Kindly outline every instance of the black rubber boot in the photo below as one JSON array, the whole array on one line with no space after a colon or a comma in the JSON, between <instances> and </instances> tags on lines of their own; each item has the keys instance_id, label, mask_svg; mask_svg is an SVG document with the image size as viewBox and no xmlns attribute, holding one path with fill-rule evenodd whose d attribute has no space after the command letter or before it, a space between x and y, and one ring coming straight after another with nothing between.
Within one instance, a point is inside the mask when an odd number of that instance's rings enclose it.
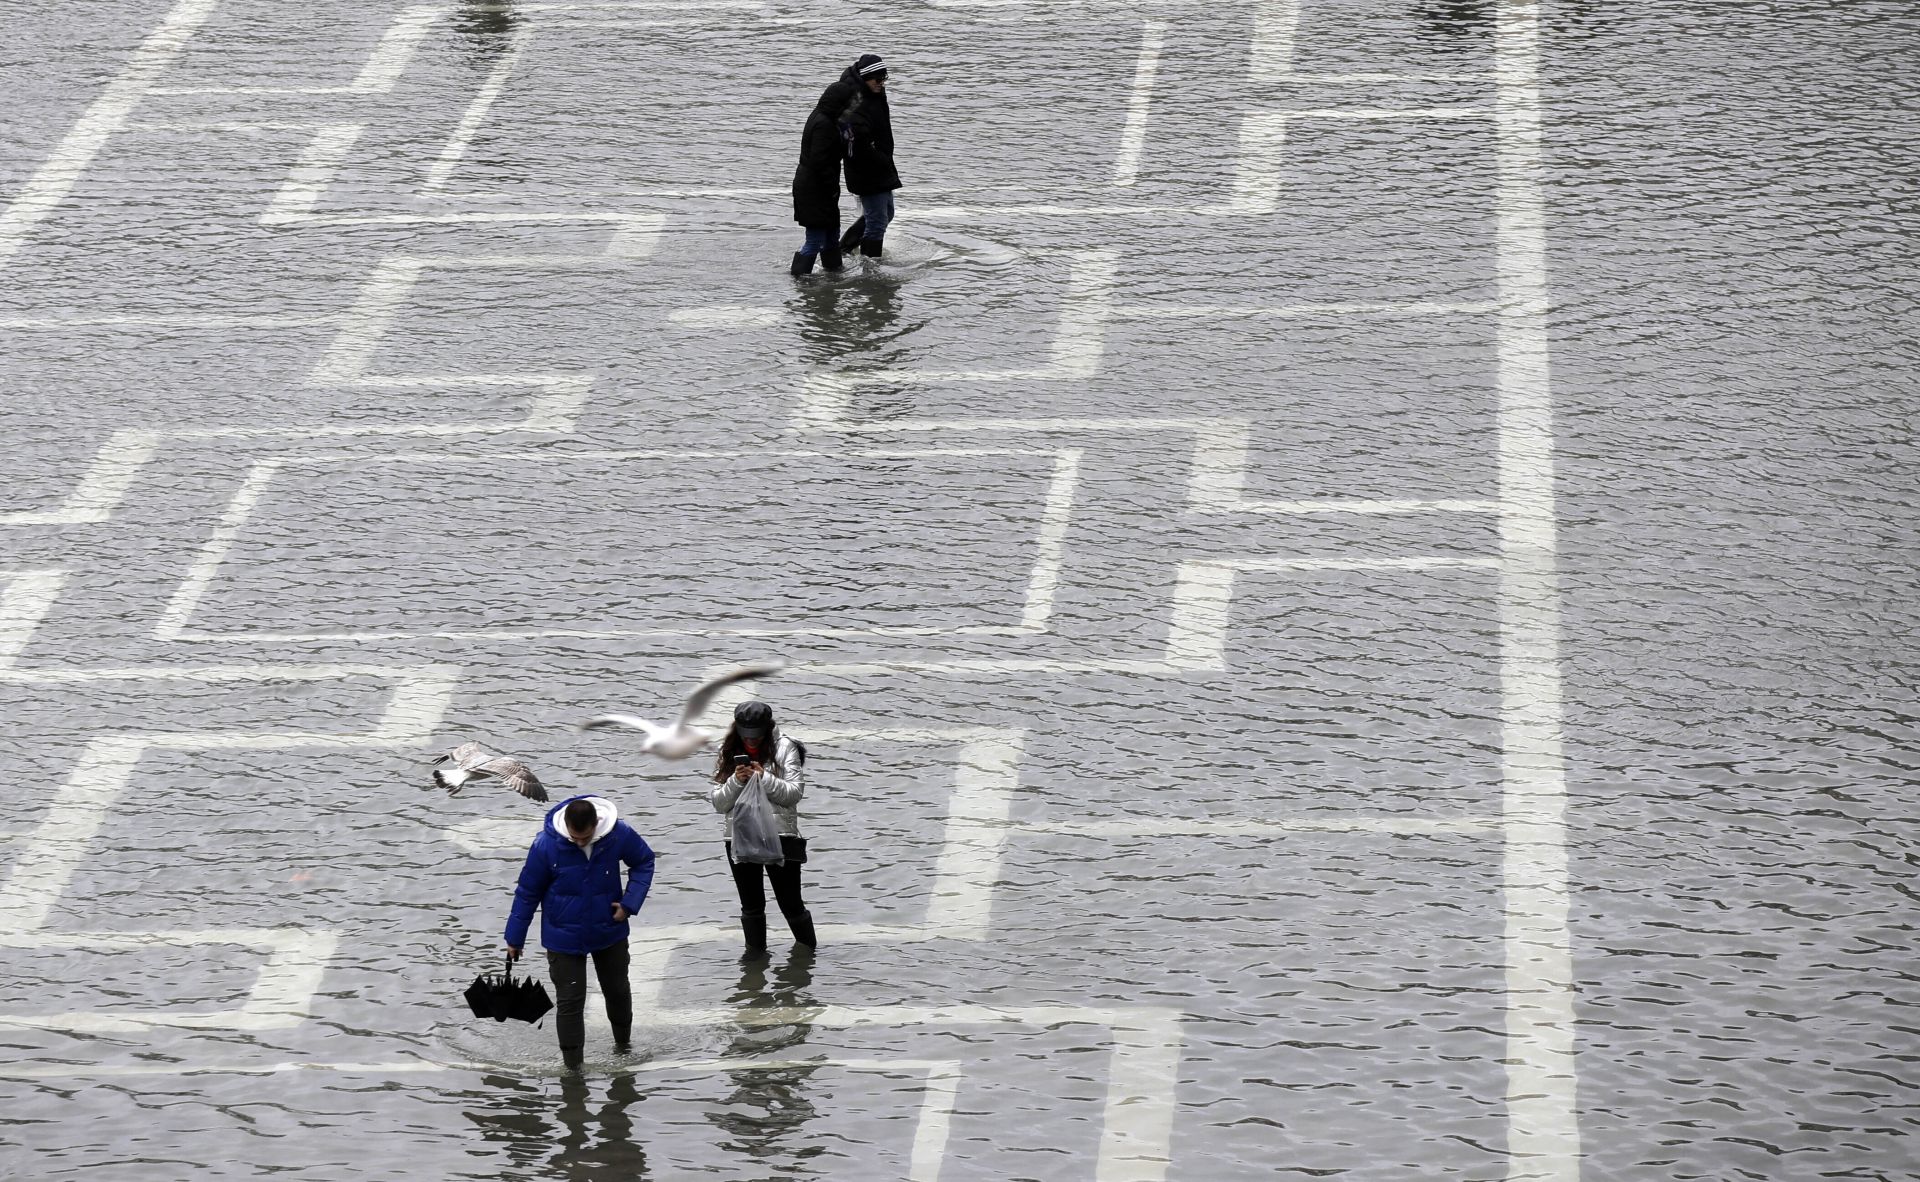
<instances>
[{"instance_id":1,"label":"black rubber boot","mask_svg":"<svg viewBox=\"0 0 1920 1182\"><path fill-rule=\"evenodd\" d=\"M753 957L765 955L767 926L765 913L751 915L742 913L741 924L745 940L744 956Z\"/></svg>"},{"instance_id":2,"label":"black rubber boot","mask_svg":"<svg viewBox=\"0 0 1920 1182\"><path fill-rule=\"evenodd\" d=\"M830 247L823 250L820 255L821 264L824 271L831 273L841 272L843 268L842 249L835 247Z\"/></svg>"},{"instance_id":3,"label":"black rubber boot","mask_svg":"<svg viewBox=\"0 0 1920 1182\"><path fill-rule=\"evenodd\" d=\"M630 1023L624 1026L616 1025L612 1028L616 1052L627 1053L630 1049L631 1035L631 1027Z\"/></svg>"},{"instance_id":4,"label":"black rubber boot","mask_svg":"<svg viewBox=\"0 0 1920 1182\"><path fill-rule=\"evenodd\" d=\"M809 948L817 947L817 942L815 928L809 911L803 909L785 916L796 942Z\"/></svg>"},{"instance_id":5,"label":"black rubber boot","mask_svg":"<svg viewBox=\"0 0 1920 1182\"><path fill-rule=\"evenodd\" d=\"M562 1045L561 1050L565 1067L569 1072L579 1072L582 1068L584 1055L582 1046L566 1046Z\"/></svg>"},{"instance_id":6,"label":"black rubber boot","mask_svg":"<svg viewBox=\"0 0 1920 1182\"><path fill-rule=\"evenodd\" d=\"M882 239L862 239L861 244L861 253L863 257L878 258L882 256Z\"/></svg>"},{"instance_id":7,"label":"black rubber boot","mask_svg":"<svg viewBox=\"0 0 1920 1182\"><path fill-rule=\"evenodd\" d=\"M802 252L796 252L793 257L790 268L790 274L795 277L802 276L811 273L816 256Z\"/></svg>"},{"instance_id":8,"label":"black rubber boot","mask_svg":"<svg viewBox=\"0 0 1920 1182\"><path fill-rule=\"evenodd\" d=\"M855 220L841 236L839 242L839 249L843 252L852 250L865 236L865 218L864 214Z\"/></svg>"}]
</instances>

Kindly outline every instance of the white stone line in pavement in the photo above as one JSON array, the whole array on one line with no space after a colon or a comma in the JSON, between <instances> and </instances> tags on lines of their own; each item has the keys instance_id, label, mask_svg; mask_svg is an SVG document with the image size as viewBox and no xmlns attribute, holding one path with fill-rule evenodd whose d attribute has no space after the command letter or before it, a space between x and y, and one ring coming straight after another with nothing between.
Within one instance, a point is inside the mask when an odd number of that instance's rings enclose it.
<instances>
[{"instance_id":1,"label":"white stone line in pavement","mask_svg":"<svg viewBox=\"0 0 1920 1182\"><path fill-rule=\"evenodd\" d=\"M338 314L289 315L266 313L109 313L8 317L0 317L0 329L17 330L55 330L94 327L145 328L180 330L227 329L277 329L334 326L340 321Z\"/></svg>"},{"instance_id":2,"label":"white stone line in pavement","mask_svg":"<svg viewBox=\"0 0 1920 1182\"><path fill-rule=\"evenodd\" d=\"M324 123L312 128L309 141L259 218L262 225L294 224L313 218L315 207L330 186L364 131L364 125L356 123Z\"/></svg>"},{"instance_id":3,"label":"white stone line in pavement","mask_svg":"<svg viewBox=\"0 0 1920 1182\"><path fill-rule=\"evenodd\" d=\"M202 84L154 88L149 92L158 95L368 95L390 92L403 74L432 25L454 9L448 5L412 7L400 13L382 34L354 79L345 85L293 87L267 86L234 86Z\"/></svg>"},{"instance_id":4,"label":"white stone line in pavement","mask_svg":"<svg viewBox=\"0 0 1920 1182\"><path fill-rule=\"evenodd\" d=\"M1458 73L1411 74L1385 72L1334 73L1293 72L1276 76L1271 81L1277 84L1291 83L1312 84L1379 85L1427 83L1489 84L1493 79L1492 74Z\"/></svg>"},{"instance_id":5,"label":"white stone line in pavement","mask_svg":"<svg viewBox=\"0 0 1920 1182\"><path fill-rule=\"evenodd\" d=\"M1112 309L1111 294L1118 267L1118 252L1106 249L1074 252L1067 286L1058 315L1048 363L1040 366L992 370L956 371L890 369L855 373L816 373L804 380L795 417L800 431L834 431L849 417L853 391L862 387L947 382L1031 381L1085 380L1095 375L1104 350L1105 328Z\"/></svg>"},{"instance_id":6,"label":"white stone line in pavement","mask_svg":"<svg viewBox=\"0 0 1920 1182\"><path fill-rule=\"evenodd\" d=\"M1110 1025L1114 1039L1095 1175L1096 1182L1164 1182L1171 1165L1171 1145L1182 1042L1179 1015L1171 1011L1144 1012L1132 1022L1115 1022Z\"/></svg>"},{"instance_id":7,"label":"white stone line in pavement","mask_svg":"<svg viewBox=\"0 0 1920 1182\"><path fill-rule=\"evenodd\" d=\"M1045 632L1058 584L1062 542L1071 514L1080 453L1073 449L937 446L906 449L867 449L852 454L862 457L911 459L938 456L1045 456L1053 460L1041 522L1036 535L1036 557L1021 604L1022 622L1015 625L890 626L866 628L809 628L459 629L297 632L246 631L213 633L186 628L237 539L281 470L295 464L441 464L464 459L447 453L405 453L375 456L351 453L314 453L263 458L255 462L194 559L155 625L154 638L164 640L279 642L404 640L430 637L467 639L626 638L657 636L795 637L946 636L955 635L1024 636ZM518 462L523 464L646 459L680 461L759 457L762 452L625 450L584 452L511 452L465 458L474 463ZM832 458L828 452L786 452L786 458Z\"/></svg>"},{"instance_id":8,"label":"white stone line in pavement","mask_svg":"<svg viewBox=\"0 0 1920 1182\"><path fill-rule=\"evenodd\" d=\"M802 414L812 416L796 431L819 434L1032 433L1102 434L1123 433L1191 433L1194 438L1187 507L1188 512L1299 515L1343 513L1384 514L1440 512L1489 513L1497 511L1498 502L1481 499L1394 500L1368 499L1262 500L1243 496L1251 427L1243 420L1140 417L984 418L861 422L834 419L826 416L846 412L847 388L837 375L815 375L804 383Z\"/></svg>"},{"instance_id":9,"label":"white stone line in pavement","mask_svg":"<svg viewBox=\"0 0 1920 1182\"><path fill-rule=\"evenodd\" d=\"M255 463L229 503L212 533L192 562L182 582L171 597L154 630L155 638L163 640L177 640L237 538L285 462L282 458L268 458Z\"/></svg>"},{"instance_id":10,"label":"white stone line in pavement","mask_svg":"<svg viewBox=\"0 0 1920 1182\"><path fill-rule=\"evenodd\" d=\"M524 386L539 391L531 401L526 419L511 424L468 422L436 428L409 424L355 428L354 434L467 433L507 430L567 433L590 393L592 378L580 375L534 372L377 375L366 372L374 355L399 312L425 274L432 270L564 270L623 264L626 259L607 256L424 256L390 255L374 267L351 309L343 315L338 333L310 372L309 380L317 384L385 388L468 386ZM639 237L616 237L608 246L634 252L648 249L661 224L655 215L637 215Z\"/></svg>"},{"instance_id":11,"label":"white stone line in pavement","mask_svg":"<svg viewBox=\"0 0 1920 1182\"><path fill-rule=\"evenodd\" d=\"M213 683L372 677L392 683L390 698L375 729L358 734L308 733L126 733L93 740L48 803L43 822L18 851L0 885L0 948L126 950L155 946L245 945L267 954L246 1001L237 1008L211 1012L84 1010L50 1014L0 1013L0 1026L47 1028L89 1033L133 1031L161 1027L255 1030L284 1028L305 1021L336 939L327 931L291 928L243 928L125 932L44 931L80 863L96 853L99 833L147 750L342 748L392 748L425 744L449 705L458 670L441 665L401 669L372 666L255 666L131 668L66 671L0 670L0 681L32 685L76 682L190 680Z\"/></svg>"},{"instance_id":12,"label":"white stone line in pavement","mask_svg":"<svg viewBox=\"0 0 1920 1182\"><path fill-rule=\"evenodd\" d=\"M419 282L420 276L431 263L428 259L402 255L389 255L378 261L361 286L352 307L345 313L338 332L309 373L309 381L319 384L348 384L364 376L384 336Z\"/></svg>"},{"instance_id":13,"label":"white stone line in pavement","mask_svg":"<svg viewBox=\"0 0 1920 1182\"><path fill-rule=\"evenodd\" d=\"M1330 570L1418 572L1447 569L1498 569L1501 560L1490 558L1418 555L1377 559L1304 559L1270 556L1180 562L1170 603L1167 641L1159 657L1109 657L1063 660L1036 658L971 658L942 661L808 662L789 665L789 673L878 677L900 672L947 674L970 672L1068 675L1093 672L1115 672L1174 677L1193 672L1216 672L1228 669L1225 654L1236 576L1242 572L1297 572Z\"/></svg>"},{"instance_id":14,"label":"white stone line in pavement","mask_svg":"<svg viewBox=\"0 0 1920 1182\"><path fill-rule=\"evenodd\" d=\"M1280 172L1284 159L1285 138L1288 122L1285 116L1252 110L1243 117L1236 152L1237 165L1232 184L1232 199L1223 205L1212 208L1220 212L1237 215L1270 214L1279 207Z\"/></svg>"},{"instance_id":15,"label":"white stone line in pavement","mask_svg":"<svg viewBox=\"0 0 1920 1182\"><path fill-rule=\"evenodd\" d=\"M0 214L0 268L21 248L36 227L65 200L107 140L124 127L131 113L152 89L153 80L163 73L208 17L219 0L178 0L71 128Z\"/></svg>"},{"instance_id":16,"label":"white stone line in pavement","mask_svg":"<svg viewBox=\"0 0 1920 1182\"><path fill-rule=\"evenodd\" d=\"M24 650L63 588L68 572L55 569L0 572L0 629L0 671L9 670Z\"/></svg>"},{"instance_id":17,"label":"white stone line in pavement","mask_svg":"<svg viewBox=\"0 0 1920 1182\"><path fill-rule=\"evenodd\" d=\"M651 252L663 220L656 214L584 215L530 213L397 219L401 221L468 221L587 220L612 222L616 226L605 256L390 256L375 265L348 312L311 321L336 325L336 335L308 377L313 382L380 389L467 386L524 386L534 391L524 419L340 426L183 428L167 430L118 430L106 440L67 498L54 509L0 511L0 526L74 524L107 521L164 442L198 439L317 439L348 437L570 432L591 391L592 377L560 373L477 373L382 375L365 372L378 345L421 277L432 269L564 269L618 265ZM328 222L326 218L300 216L283 221ZM310 176L295 187L306 190Z\"/></svg>"},{"instance_id":18,"label":"white stone line in pavement","mask_svg":"<svg viewBox=\"0 0 1920 1182\"><path fill-rule=\"evenodd\" d=\"M1300 13L1300 0L1261 0L1254 9L1247 81L1255 86L1272 85L1286 80L1291 76L1296 32Z\"/></svg>"},{"instance_id":19,"label":"white stone line in pavement","mask_svg":"<svg viewBox=\"0 0 1920 1182\"><path fill-rule=\"evenodd\" d=\"M1100 1139L1094 1164L1095 1182L1164 1182L1171 1163L1171 1137L1183 1040L1180 1012L1160 1006L901 1006L761 1006L733 1009L647 1011L636 1006L636 1019L651 1026L804 1027L831 1029L925 1027L1036 1027L1050 1029L1065 1025L1105 1026L1112 1038ZM386 1063L288 1060L254 1064L0 1064L0 1078L38 1079L208 1075L273 1075L312 1070L375 1075L498 1069L496 1064L427 1061L409 1058ZM710 1063L715 1071L741 1069L743 1061L725 1058L716 1060L666 1060L634 1065L630 1070L695 1070ZM898 1060L848 1060L846 1066L870 1062L874 1071L928 1068L931 1073L952 1067L952 1061L905 1058ZM802 1065L834 1066L834 1059L800 1060Z\"/></svg>"},{"instance_id":20,"label":"white stone line in pavement","mask_svg":"<svg viewBox=\"0 0 1920 1182\"><path fill-rule=\"evenodd\" d=\"M552 373L495 373L423 375L374 375L364 369L415 283L430 269L491 268L560 269L601 266L650 254L663 221L658 215L506 214L396 219L402 221L467 221L590 220L616 223L606 256L391 256L375 266L352 308L340 315L289 319L288 324L332 324L338 331L310 377L315 382L381 388L472 386L527 386L535 391L524 419L335 426L198 428L116 431L101 447L67 498L55 509L0 511L0 525L74 524L107 521L164 442L198 439L315 439L393 435L447 436L476 434L569 432L591 392L591 377ZM201 320L134 316L124 322L205 326ZM57 328L66 318L27 318L34 325ZM122 317L81 318L82 323L120 323ZM272 327L268 320L245 319L246 327ZM229 317L207 317L205 324L224 323Z\"/></svg>"},{"instance_id":21,"label":"white stone line in pavement","mask_svg":"<svg viewBox=\"0 0 1920 1182\"><path fill-rule=\"evenodd\" d=\"M1498 502L1482 499L1396 500L1335 498L1304 500L1250 499L1244 495L1244 483L1249 464L1251 426L1244 421L1195 421L1191 426L1195 436L1187 511L1206 514L1253 514L1298 515L1333 513L1366 514L1393 514L1439 512L1462 513L1490 513L1498 510Z\"/></svg>"},{"instance_id":22,"label":"white stone line in pavement","mask_svg":"<svg viewBox=\"0 0 1920 1182\"><path fill-rule=\"evenodd\" d=\"M488 117L511 77L520 56L530 39L532 31L529 27L520 29L513 34L506 49L476 94L430 168L422 185L422 194L442 189L467 152L470 141Z\"/></svg>"},{"instance_id":23,"label":"white stone line in pavement","mask_svg":"<svg viewBox=\"0 0 1920 1182\"><path fill-rule=\"evenodd\" d=\"M83 1034L126 1033L160 1028L254 1031L289 1028L305 1022L338 939L329 931L295 928L159 930L144 932L16 932L0 929L0 949L81 949L100 952L128 952L153 947L241 946L265 955L254 984L242 1006L230 1010L184 1011L93 1010L40 1014L0 1014L0 1026L49 1029Z\"/></svg>"},{"instance_id":24,"label":"white stone line in pavement","mask_svg":"<svg viewBox=\"0 0 1920 1182\"><path fill-rule=\"evenodd\" d=\"M1097 433L1190 432L1194 439L1188 490L1188 511L1213 514L1238 513L1285 515L1346 513L1381 514L1440 512L1489 513L1497 504L1486 499L1367 499L1257 500L1244 496L1251 427L1245 419L1138 417L899 419L864 422L854 416L853 396L860 388L938 382L1087 380L1097 373L1108 322L1120 319L1181 318L1196 312L1188 308L1114 304L1111 295L1116 263L1108 251L1076 256L1075 271L1060 309L1048 364L1040 367L987 371L882 370L814 373L803 379L791 429L801 434L1043 432ZM1445 315L1488 311L1492 304L1390 303L1285 304L1262 308L1201 308L1197 314L1254 317Z\"/></svg>"},{"instance_id":25,"label":"white stone line in pavement","mask_svg":"<svg viewBox=\"0 0 1920 1182\"><path fill-rule=\"evenodd\" d=\"M234 120L185 120L138 121L127 124L125 130L131 132L276 132L285 131L312 132L317 125L314 121Z\"/></svg>"},{"instance_id":26,"label":"white stone line in pavement","mask_svg":"<svg viewBox=\"0 0 1920 1182\"><path fill-rule=\"evenodd\" d=\"M344 228L365 226L534 224L549 223L606 223L613 229L602 256L529 255L520 264L443 256L444 265L587 265L606 259L644 259L653 255L664 216L654 212L621 212L539 208L500 212L355 214L344 212L319 213L318 208L365 130L362 123L325 123L313 127L310 141L258 218L260 225Z\"/></svg>"},{"instance_id":27,"label":"white stone line in pavement","mask_svg":"<svg viewBox=\"0 0 1920 1182\"><path fill-rule=\"evenodd\" d=\"M1009 831L1006 825L1018 790L1025 731L1002 729L969 738L957 752L955 778L929 898L926 925L963 939L986 940L990 934L993 896Z\"/></svg>"},{"instance_id":28,"label":"white stone line in pavement","mask_svg":"<svg viewBox=\"0 0 1920 1182\"><path fill-rule=\"evenodd\" d=\"M768 8L764 0L608 0L604 2L548 3L519 4L515 6L527 12L546 12L561 13L587 11L654 11L702 13L725 11L759 11Z\"/></svg>"},{"instance_id":29,"label":"white stone line in pavement","mask_svg":"<svg viewBox=\"0 0 1920 1182\"><path fill-rule=\"evenodd\" d=\"M1049 481L1040 528L1036 537L1036 557L1025 598L1020 627L1025 633L1040 634L1048 631L1059 585L1065 536L1070 525L1079 477L1080 450L1066 449L1057 453L1055 469Z\"/></svg>"},{"instance_id":30,"label":"white stone line in pavement","mask_svg":"<svg viewBox=\"0 0 1920 1182\"><path fill-rule=\"evenodd\" d=\"M1237 576L1243 572L1294 572L1340 570L1418 571L1459 568L1491 568L1498 565L1495 559L1442 556L1418 556L1401 558L1353 560L1262 557L1188 561L1179 563L1166 651L1166 662L1178 668L1224 669L1230 610Z\"/></svg>"},{"instance_id":31,"label":"white stone line in pavement","mask_svg":"<svg viewBox=\"0 0 1920 1182\"><path fill-rule=\"evenodd\" d=\"M1151 838L1181 836L1210 837L1273 837L1299 833L1377 833L1395 835L1501 834L1502 817L1479 817L1423 818L1373 814L1323 817L1305 816L1266 821L1172 818L1078 822L1022 822L1013 826L1017 831L1104 839L1131 837Z\"/></svg>"},{"instance_id":32,"label":"white stone line in pavement","mask_svg":"<svg viewBox=\"0 0 1920 1182\"><path fill-rule=\"evenodd\" d=\"M915 1135L909 1151L907 1182L937 1182L950 1136L952 1118L962 1077L962 1063L952 1060L928 1063L920 1109L916 1122Z\"/></svg>"},{"instance_id":33,"label":"white stone line in pavement","mask_svg":"<svg viewBox=\"0 0 1920 1182\"><path fill-rule=\"evenodd\" d=\"M1580 1167L1573 970L1568 925L1569 886L1565 832L1566 787L1563 756L1553 414L1547 329L1548 299L1538 63L1540 14L1535 0L1508 0L1496 9L1497 138L1496 245L1500 300L1497 374L1501 557L1502 800L1507 833L1502 866L1506 958L1509 1182L1578 1182Z\"/></svg>"},{"instance_id":34,"label":"white stone line in pavement","mask_svg":"<svg viewBox=\"0 0 1920 1182\"><path fill-rule=\"evenodd\" d=\"M1147 20L1142 23L1142 40L1128 102L1127 114L1115 163L1113 185L1128 188L1136 183L1145 142L1160 54L1163 48L1166 26L1163 21Z\"/></svg>"},{"instance_id":35,"label":"white stone line in pavement","mask_svg":"<svg viewBox=\"0 0 1920 1182\"><path fill-rule=\"evenodd\" d=\"M1465 107L1404 108L1346 108L1280 111L1252 110L1243 117L1237 155L1238 162L1229 202L1207 208L1209 213L1226 216L1256 216L1274 213L1279 207L1280 181L1288 125L1295 120L1488 119L1494 112L1481 108Z\"/></svg>"},{"instance_id":36,"label":"white stone line in pavement","mask_svg":"<svg viewBox=\"0 0 1920 1182\"><path fill-rule=\"evenodd\" d=\"M1451 119L1470 120L1493 119L1496 113L1488 108L1461 106L1443 106L1424 108L1337 108L1306 110L1291 110L1274 113L1276 117L1288 119L1345 120L1393 120L1412 119L1445 120Z\"/></svg>"},{"instance_id":37,"label":"white stone line in pavement","mask_svg":"<svg viewBox=\"0 0 1920 1182\"><path fill-rule=\"evenodd\" d=\"M1108 314L1115 320L1259 318L1304 318L1346 316L1376 316L1380 317L1477 314L1493 311L1498 305L1490 302L1455 303L1418 301L1387 302L1306 303L1259 306L1183 305L1115 305Z\"/></svg>"},{"instance_id":38,"label":"white stone line in pavement","mask_svg":"<svg viewBox=\"0 0 1920 1182\"><path fill-rule=\"evenodd\" d=\"M787 317L785 310L777 306L741 306L736 305L678 309L668 314L668 322L699 328L757 328L777 325Z\"/></svg>"},{"instance_id":39,"label":"white stone line in pavement","mask_svg":"<svg viewBox=\"0 0 1920 1182\"><path fill-rule=\"evenodd\" d=\"M147 431L120 431L111 436L99 449L89 467L60 506L46 510L22 510L0 513L0 525L74 524L104 521L124 497L146 463L152 458L161 437L159 433Z\"/></svg>"},{"instance_id":40,"label":"white stone line in pavement","mask_svg":"<svg viewBox=\"0 0 1920 1182\"><path fill-rule=\"evenodd\" d=\"M469 1070L487 1072L498 1070L498 1063L412 1059L361 1062L304 1059L251 1063L148 1062L108 1064L36 1064L11 1067L0 1064L0 1078L165 1077L195 1075L271 1075L304 1072L411 1074ZM814 1069L827 1068L894 1074L963 1072L964 1061L916 1058L880 1059L823 1056L800 1059L762 1058L669 1058L633 1061L614 1073L700 1074L737 1071Z\"/></svg>"}]
</instances>

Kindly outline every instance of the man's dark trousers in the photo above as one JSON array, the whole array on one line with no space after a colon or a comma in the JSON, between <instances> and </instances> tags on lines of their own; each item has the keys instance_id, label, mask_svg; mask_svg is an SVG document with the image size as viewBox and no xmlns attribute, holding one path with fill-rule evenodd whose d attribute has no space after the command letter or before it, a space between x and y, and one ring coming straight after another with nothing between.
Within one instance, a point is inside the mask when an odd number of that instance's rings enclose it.
<instances>
[{"instance_id":1,"label":"man's dark trousers","mask_svg":"<svg viewBox=\"0 0 1920 1182\"><path fill-rule=\"evenodd\" d=\"M583 1057L587 956L548 950L546 954L555 991L556 1030L563 1057L569 1067L578 1067ZM632 995L628 977L629 950L627 941L621 941L591 954L597 978L617 1047L624 1050L629 1042L632 1023Z\"/></svg>"}]
</instances>

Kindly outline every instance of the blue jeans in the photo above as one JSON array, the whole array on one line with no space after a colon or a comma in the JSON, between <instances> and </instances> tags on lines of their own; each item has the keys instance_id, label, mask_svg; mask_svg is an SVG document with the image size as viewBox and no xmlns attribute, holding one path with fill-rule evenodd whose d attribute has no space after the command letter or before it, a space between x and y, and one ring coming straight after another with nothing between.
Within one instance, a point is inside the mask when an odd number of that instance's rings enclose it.
<instances>
[{"instance_id":1,"label":"blue jeans","mask_svg":"<svg viewBox=\"0 0 1920 1182\"><path fill-rule=\"evenodd\" d=\"M805 232L804 243L800 253L809 258L817 256L821 251L837 247L838 235L838 227L803 227Z\"/></svg>"},{"instance_id":2,"label":"blue jeans","mask_svg":"<svg viewBox=\"0 0 1920 1182\"><path fill-rule=\"evenodd\" d=\"M864 240L875 242L882 240L887 227L894 218L895 210L894 196L891 191L877 194L859 196L865 219Z\"/></svg>"}]
</instances>

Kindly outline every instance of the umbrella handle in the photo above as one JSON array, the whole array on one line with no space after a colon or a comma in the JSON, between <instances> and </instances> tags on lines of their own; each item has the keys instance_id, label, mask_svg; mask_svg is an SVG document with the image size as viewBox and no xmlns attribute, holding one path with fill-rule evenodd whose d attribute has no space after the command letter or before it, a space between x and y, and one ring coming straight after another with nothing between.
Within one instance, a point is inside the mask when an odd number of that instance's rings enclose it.
<instances>
[{"instance_id":1,"label":"umbrella handle","mask_svg":"<svg viewBox=\"0 0 1920 1182\"><path fill-rule=\"evenodd\" d=\"M505 955L505 965L503 975L507 982L511 984L511 979L513 963L513 956L509 953Z\"/></svg>"}]
</instances>

